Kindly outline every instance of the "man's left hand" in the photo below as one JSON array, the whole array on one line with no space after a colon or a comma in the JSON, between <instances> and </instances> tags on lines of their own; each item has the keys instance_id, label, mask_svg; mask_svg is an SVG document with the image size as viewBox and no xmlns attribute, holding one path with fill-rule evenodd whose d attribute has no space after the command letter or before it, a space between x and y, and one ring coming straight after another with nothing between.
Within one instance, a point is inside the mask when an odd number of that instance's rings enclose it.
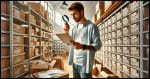
<instances>
[{"instance_id":1,"label":"man's left hand","mask_svg":"<svg viewBox=\"0 0 150 79\"><path fill-rule=\"evenodd\" d=\"M83 45L78 42L76 42L72 41L73 46L77 49L82 49L83 47Z\"/></svg>"}]
</instances>

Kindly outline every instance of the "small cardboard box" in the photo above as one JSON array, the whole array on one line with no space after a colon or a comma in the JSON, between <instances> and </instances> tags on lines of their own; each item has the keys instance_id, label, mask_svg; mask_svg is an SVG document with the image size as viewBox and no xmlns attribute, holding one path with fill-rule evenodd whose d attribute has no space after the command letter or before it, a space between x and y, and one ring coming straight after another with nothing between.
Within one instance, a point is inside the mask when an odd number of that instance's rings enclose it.
<instances>
[{"instance_id":1,"label":"small cardboard box","mask_svg":"<svg viewBox=\"0 0 150 79\"><path fill-rule=\"evenodd\" d=\"M9 31L9 24L8 20L1 20L1 29L5 31Z\"/></svg>"},{"instance_id":2,"label":"small cardboard box","mask_svg":"<svg viewBox=\"0 0 150 79\"><path fill-rule=\"evenodd\" d=\"M47 19L48 19L49 15L47 10L45 10L44 13L44 18Z\"/></svg>"},{"instance_id":3,"label":"small cardboard box","mask_svg":"<svg viewBox=\"0 0 150 79\"><path fill-rule=\"evenodd\" d=\"M13 13L14 17L20 19L20 12L19 8L15 7L13 7Z\"/></svg>"},{"instance_id":4,"label":"small cardboard box","mask_svg":"<svg viewBox=\"0 0 150 79\"><path fill-rule=\"evenodd\" d=\"M9 69L7 70L1 71L1 78L10 78L10 73L9 75L10 70Z\"/></svg>"},{"instance_id":5,"label":"small cardboard box","mask_svg":"<svg viewBox=\"0 0 150 79\"><path fill-rule=\"evenodd\" d=\"M8 11L8 2L4 1L1 1L1 13L6 13L7 15Z\"/></svg>"},{"instance_id":6,"label":"small cardboard box","mask_svg":"<svg viewBox=\"0 0 150 79\"><path fill-rule=\"evenodd\" d=\"M24 34L25 32L25 27L22 26L18 24L13 24L13 31L15 32Z\"/></svg>"},{"instance_id":7,"label":"small cardboard box","mask_svg":"<svg viewBox=\"0 0 150 79\"><path fill-rule=\"evenodd\" d=\"M1 61L1 66L2 70L4 68L6 68L10 66L10 61L9 63L10 59L9 57L7 58L2 58Z\"/></svg>"},{"instance_id":8,"label":"small cardboard box","mask_svg":"<svg viewBox=\"0 0 150 79\"><path fill-rule=\"evenodd\" d=\"M1 44L9 44L10 41L9 36L10 38L9 34L1 34Z\"/></svg>"},{"instance_id":9,"label":"small cardboard box","mask_svg":"<svg viewBox=\"0 0 150 79\"><path fill-rule=\"evenodd\" d=\"M24 36L22 36L14 35L13 40L14 40L13 43L16 44L24 44Z\"/></svg>"},{"instance_id":10,"label":"small cardboard box","mask_svg":"<svg viewBox=\"0 0 150 79\"><path fill-rule=\"evenodd\" d=\"M39 13L40 15L44 16L44 10L43 6L39 3L28 3L31 7L33 9Z\"/></svg>"},{"instance_id":11,"label":"small cardboard box","mask_svg":"<svg viewBox=\"0 0 150 79\"><path fill-rule=\"evenodd\" d=\"M13 59L13 63L14 65L22 62L25 60L25 55L24 54L22 55L14 56Z\"/></svg>"},{"instance_id":12,"label":"small cardboard box","mask_svg":"<svg viewBox=\"0 0 150 79\"><path fill-rule=\"evenodd\" d=\"M8 47L1 47L1 56L9 56L10 48Z\"/></svg>"},{"instance_id":13,"label":"small cardboard box","mask_svg":"<svg viewBox=\"0 0 150 79\"><path fill-rule=\"evenodd\" d=\"M25 16L26 16L25 12L21 10L20 13L20 19L24 20L25 22Z\"/></svg>"},{"instance_id":14,"label":"small cardboard box","mask_svg":"<svg viewBox=\"0 0 150 79\"><path fill-rule=\"evenodd\" d=\"M24 53L24 47L22 46L16 46L12 49L14 49L13 54L15 55L19 54Z\"/></svg>"},{"instance_id":15,"label":"small cardboard box","mask_svg":"<svg viewBox=\"0 0 150 79\"><path fill-rule=\"evenodd\" d=\"M31 73L37 73L35 72L45 71L49 69L49 65L47 64L32 64L31 67Z\"/></svg>"}]
</instances>

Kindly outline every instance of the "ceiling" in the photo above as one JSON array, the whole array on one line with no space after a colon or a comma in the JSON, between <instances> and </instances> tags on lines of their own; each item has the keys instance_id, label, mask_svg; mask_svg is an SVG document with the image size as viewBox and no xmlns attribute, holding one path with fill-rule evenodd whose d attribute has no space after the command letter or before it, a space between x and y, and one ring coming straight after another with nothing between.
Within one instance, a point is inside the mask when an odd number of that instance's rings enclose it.
<instances>
[{"instance_id":1,"label":"ceiling","mask_svg":"<svg viewBox=\"0 0 150 79\"><path fill-rule=\"evenodd\" d=\"M84 5L85 9L85 17L87 17L87 19L91 20L93 15L95 14L95 7L97 3L97 1L66 1L66 2L69 6L74 2L80 2ZM64 2L62 1L49 1L53 6L55 9L55 10L61 12L59 13L64 13L65 11L66 10L61 10L57 8Z\"/></svg>"}]
</instances>

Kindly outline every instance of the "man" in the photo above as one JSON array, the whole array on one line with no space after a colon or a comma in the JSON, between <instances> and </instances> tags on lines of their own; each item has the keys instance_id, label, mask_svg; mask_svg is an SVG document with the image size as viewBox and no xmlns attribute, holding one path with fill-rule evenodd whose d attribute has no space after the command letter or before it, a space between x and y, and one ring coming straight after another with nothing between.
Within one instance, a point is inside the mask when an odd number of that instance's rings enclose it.
<instances>
[{"instance_id":1,"label":"man","mask_svg":"<svg viewBox=\"0 0 150 79\"><path fill-rule=\"evenodd\" d=\"M93 63L94 59L96 50L100 49L101 48L101 44L99 32L98 27L84 17L84 8L82 4L78 2L76 2L72 4L68 9L69 13L72 15L74 20L78 23L77 26L72 29L72 31L71 35L74 41L72 41L72 45L70 50L69 55L68 61L69 65L73 65L73 77L76 78L92 78L92 74L91 71L92 73ZM65 24L64 30L68 33L69 33L70 26L67 24Z\"/></svg>"}]
</instances>

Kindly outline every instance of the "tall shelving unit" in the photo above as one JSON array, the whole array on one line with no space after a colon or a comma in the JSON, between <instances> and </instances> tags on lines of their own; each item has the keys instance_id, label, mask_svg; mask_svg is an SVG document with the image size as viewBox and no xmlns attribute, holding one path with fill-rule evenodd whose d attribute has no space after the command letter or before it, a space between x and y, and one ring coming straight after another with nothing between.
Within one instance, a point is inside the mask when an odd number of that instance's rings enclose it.
<instances>
[{"instance_id":1,"label":"tall shelving unit","mask_svg":"<svg viewBox=\"0 0 150 79\"><path fill-rule=\"evenodd\" d=\"M149 1L125 1L121 6L114 11L107 17L98 24L98 25L100 32L100 38L102 41L102 46L101 50L96 53L96 60L99 60L97 61L102 62L103 66L107 68L120 77L129 77L134 78L136 77L145 78L149 77Z\"/></svg>"},{"instance_id":2,"label":"tall shelving unit","mask_svg":"<svg viewBox=\"0 0 150 79\"><path fill-rule=\"evenodd\" d=\"M37 59L43 59L43 61L45 57L43 56L51 56L52 54L52 43L53 45L52 32L53 26L52 21L50 17L46 18L45 17L41 15L28 5L23 4L18 1L4 1L0 4L6 3L7 7L7 12L1 13L1 17L5 18L0 20L3 21L7 21L6 26L3 26L2 22L1 25L1 37L2 35L1 42L1 65L2 63L1 72L1 77L4 78L13 78L26 77L24 76L30 77L31 71L31 64L32 60ZM49 3L47 2L45 2L45 4L48 8L49 7ZM35 18L35 20L32 19ZM16 14L18 13L19 15ZM20 15L21 13L21 17Z\"/></svg>"}]
</instances>

